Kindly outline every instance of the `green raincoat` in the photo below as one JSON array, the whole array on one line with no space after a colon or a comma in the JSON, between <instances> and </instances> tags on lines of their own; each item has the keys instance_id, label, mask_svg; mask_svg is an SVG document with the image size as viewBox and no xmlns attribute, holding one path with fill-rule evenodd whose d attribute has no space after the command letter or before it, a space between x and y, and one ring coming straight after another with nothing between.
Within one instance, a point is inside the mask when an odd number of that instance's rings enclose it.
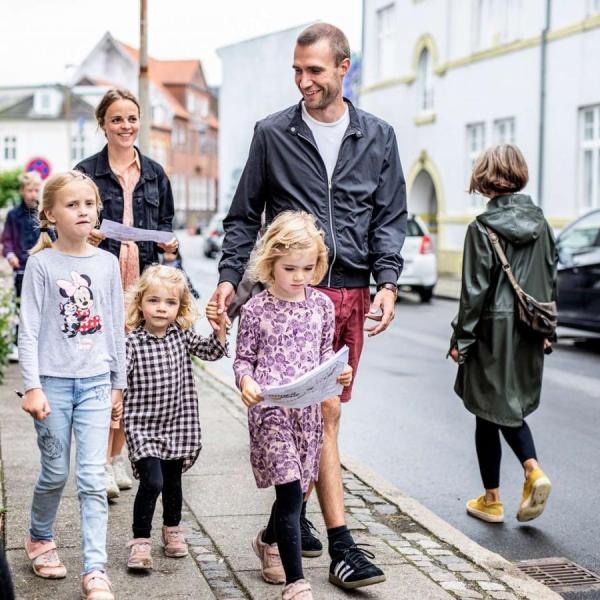
<instances>
[{"instance_id":1,"label":"green raincoat","mask_svg":"<svg viewBox=\"0 0 600 600\"><path fill-rule=\"evenodd\" d=\"M482 418L500 425L518 427L526 416L537 408L540 398L544 357L542 340L528 337L516 323L514 292L493 249L485 227L491 227L502 239L501 243L518 282L526 292L542 303L556 299L556 273L557 257L553 233L540 208L534 205L529 196L522 194L513 194L494 198L488 202L485 212L468 226L464 248L461 295L459 311L452 323L454 331L450 347L457 347L459 354L458 372L454 389L469 411Z\"/></svg>"}]
</instances>

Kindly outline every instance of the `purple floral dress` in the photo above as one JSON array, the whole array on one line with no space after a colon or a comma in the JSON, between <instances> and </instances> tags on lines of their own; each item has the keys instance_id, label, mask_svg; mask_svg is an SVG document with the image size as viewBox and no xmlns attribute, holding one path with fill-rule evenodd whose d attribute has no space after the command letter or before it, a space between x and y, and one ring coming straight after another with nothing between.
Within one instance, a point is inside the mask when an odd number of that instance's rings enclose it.
<instances>
[{"instance_id":1,"label":"purple floral dress","mask_svg":"<svg viewBox=\"0 0 600 600\"><path fill-rule=\"evenodd\" d=\"M306 288L306 300L293 302L279 299L266 290L251 298L241 309L234 370L238 387L243 376L249 375L261 386L289 383L333 356L334 306L330 299L322 293L311 288ZM311 482L318 479L320 456L323 438L323 426L320 404L300 409L264 406L260 403L248 409L251 462L257 486L263 488L299 480L305 492Z\"/></svg>"}]
</instances>

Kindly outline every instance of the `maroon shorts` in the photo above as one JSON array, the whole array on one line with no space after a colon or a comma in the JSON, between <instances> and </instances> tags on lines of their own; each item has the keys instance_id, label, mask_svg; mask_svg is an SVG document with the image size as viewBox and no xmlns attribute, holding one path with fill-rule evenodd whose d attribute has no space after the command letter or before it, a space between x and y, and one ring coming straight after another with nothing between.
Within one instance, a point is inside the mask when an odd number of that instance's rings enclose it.
<instances>
[{"instance_id":1,"label":"maroon shorts","mask_svg":"<svg viewBox=\"0 0 600 600\"><path fill-rule=\"evenodd\" d=\"M333 302L335 309L335 330L333 346L335 352L345 345L349 346L349 363L353 370L353 379L351 384L343 389L340 401L345 402L351 400L352 386L356 377L360 356L363 348L365 316L368 312L370 307L370 288L326 288L320 287L316 289L327 295Z\"/></svg>"}]
</instances>

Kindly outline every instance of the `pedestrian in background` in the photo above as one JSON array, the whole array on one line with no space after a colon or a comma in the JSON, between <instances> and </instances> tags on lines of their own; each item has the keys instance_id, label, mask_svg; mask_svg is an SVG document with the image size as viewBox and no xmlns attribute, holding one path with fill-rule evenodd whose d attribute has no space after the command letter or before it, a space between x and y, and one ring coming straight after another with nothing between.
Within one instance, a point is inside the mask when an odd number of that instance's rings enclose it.
<instances>
[{"instance_id":1,"label":"pedestrian in background","mask_svg":"<svg viewBox=\"0 0 600 600\"><path fill-rule=\"evenodd\" d=\"M103 206L101 217L130 226L171 232L174 208L170 182L162 167L150 158L141 154L135 145L141 119L139 102L131 92L121 89L109 89L97 106L95 115L99 126L106 136L107 143L100 152L81 161L75 168L89 175L99 187ZM158 262L159 251L174 252L178 246L175 237L168 243L121 241L108 239L96 229L92 233L90 241L112 253L119 258L123 291L127 291L148 265ZM130 489L133 484L126 471L124 460L121 454L125 441L122 423L112 423L109 434L109 448L106 469L108 499L117 498L121 489Z\"/></svg>"},{"instance_id":2,"label":"pedestrian in background","mask_svg":"<svg viewBox=\"0 0 600 600\"><path fill-rule=\"evenodd\" d=\"M197 316L197 311L183 271L171 267L155 265L146 269L139 280L129 290L127 325L132 330L127 337L127 388L124 400L124 420L129 456L135 477L140 481L134 504L133 517L133 538L128 544L130 552L126 567L135 570L147 571L153 569L151 533L152 523L157 498L162 493L163 515L162 542L166 556L176 558L187 556L188 548L180 525L182 505L182 474L194 465L201 449L201 435L196 391L191 356L197 356L205 360L216 360L228 352L226 340L226 316L216 314L216 303L207 305L207 316L220 323L220 328L207 339L193 332L192 326Z\"/></svg>"},{"instance_id":3,"label":"pedestrian in background","mask_svg":"<svg viewBox=\"0 0 600 600\"><path fill-rule=\"evenodd\" d=\"M304 578L302 567L302 551L300 519L304 496L319 476L319 465L323 435L323 426L320 403L299 409L260 405L261 389L266 386L289 383L333 356L334 308L332 301L323 293L310 287L321 280L327 269L327 249L313 217L306 213L287 211L280 214L268 228L257 246L250 269L250 277L270 287L249 300L241 309L234 368L236 381L248 410L252 469L259 488L274 486L276 498L267 527L260 531L251 545L260 560L263 578L270 583L286 583L281 596L285 600L309 600L313 598L310 585ZM352 369L348 365L337 381L346 387L352 379Z\"/></svg>"},{"instance_id":4,"label":"pedestrian in background","mask_svg":"<svg viewBox=\"0 0 600 600\"><path fill-rule=\"evenodd\" d=\"M368 337L382 333L394 319L397 284L403 265L401 253L406 231L406 208L405 185L394 130L390 125L373 115L354 107L342 94L343 80L350 67L350 50L347 38L339 28L325 23L317 23L305 29L297 38L293 60L295 82L302 97L301 102L264 118L256 124L248 158L224 225L225 234L219 266L219 283L212 297L223 311L231 305L259 231L263 212L268 226L280 212L299 209L313 215L324 234L329 253L329 268L316 286L333 301L335 308L334 351L348 345L350 363L356 376L364 341L365 317L377 322L367 328ZM319 479L315 486L326 526L330 559L329 581L338 587L352 589L385 581L384 571L370 561L375 556L356 544L346 522L338 439L343 403L351 401L351 383L341 394L322 403L324 438ZM301 516L303 557L317 557L324 548L306 515L306 497ZM371 304L370 298L371 275L376 282L377 292Z\"/></svg>"},{"instance_id":5,"label":"pedestrian in background","mask_svg":"<svg viewBox=\"0 0 600 600\"><path fill-rule=\"evenodd\" d=\"M81 598L109 600L114 598L106 571L106 537L108 510L104 474L110 417L120 418L122 410L122 391L125 387L124 305L118 263L113 255L86 242L98 219L100 200L98 189L91 179L76 170L50 177L44 187L40 221L41 237L31 252L24 275L19 338L20 364L25 387L23 409L33 416L41 458L41 472L34 489L30 530L25 543L26 552L35 575L50 579L66 577L66 568L57 555L53 529L58 508L69 473L72 432L76 442L76 477L81 516L81 535L83 555ZM53 244L48 232L51 227L57 231L57 241Z\"/></svg>"},{"instance_id":6,"label":"pedestrian in background","mask_svg":"<svg viewBox=\"0 0 600 600\"><path fill-rule=\"evenodd\" d=\"M15 299L18 306L20 299L23 276L30 250L35 244L39 237L38 205L39 195L42 179L36 171L24 173L19 177L19 194L22 202L8 212L0 241L2 245L2 251L14 273L14 281ZM15 334L15 342L12 347L8 358L14 361L18 360L18 354L16 344L18 328Z\"/></svg>"},{"instance_id":7,"label":"pedestrian in background","mask_svg":"<svg viewBox=\"0 0 600 600\"><path fill-rule=\"evenodd\" d=\"M500 431L523 466L525 480L517 517L520 522L534 519L542 513L551 490L551 482L539 466L532 433L524 418L538 408L540 398L545 351L551 351L551 341L524 331L516 316L515 293L490 240L488 228L497 234L516 279L524 290L540 302L549 302L556 299L557 258L553 233L544 216L542 209L534 204L529 196L518 192L528 183L528 169L524 157L515 145L499 145L486 150L474 164L469 191L489 198L485 211L468 226L464 247L461 292L459 311L452 324L454 330L449 354L459 366L454 390L462 399L466 408L476 416L475 443L485 493L467 502L466 509L471 516L493 523L504 521L504 510L499 491L501 451Z\"/></svg>"}]
</instances>

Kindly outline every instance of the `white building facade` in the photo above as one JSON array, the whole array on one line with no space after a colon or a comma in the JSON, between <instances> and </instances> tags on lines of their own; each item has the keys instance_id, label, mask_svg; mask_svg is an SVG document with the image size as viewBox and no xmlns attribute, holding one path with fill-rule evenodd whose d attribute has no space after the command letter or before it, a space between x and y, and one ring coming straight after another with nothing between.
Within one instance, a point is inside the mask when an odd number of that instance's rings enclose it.
<instances>
[{"instance_id":1,"label":"white building facade","mask_svg":"<svg viewBox=\"0 0 600 600\"><path fill-rule=\"evenodd\" d=\"M409 210L427 220L436 236L439 270L446 273L459 273L466 226L483 207L486 199L466 194L472 163L484 149L496 143L511 142L521 147L529 166L530 180L526 190L543 208L551 224L557 229L591 208L600 207L600 72L597 65L600 54L600 0L550 1L550 13L546 16L546 0L364 0L363 71L360 106L389 122L395 128L407 184ZM545 45L545 110L541 111L542 52ZM549 27L543 44L543 30L549 17ZM543 145L539 144L543 113Z\"/></svg>"},{"instance_id":2,"label":"white building facade","mask_svg":"<svg viewBox=\"0 0 600 600\"><path fill-rule=\"evenodd\" d=\"M302 25L220 48L218 54L222 63L222 83L219 93L219 118L220 122L219 137L219 207L221 211L226 211L231 201L247 159L255 123L266 116L300 101L301 97L294 83L293 56L296 39L306 25Z\"/></svg>"}]
</instances>

